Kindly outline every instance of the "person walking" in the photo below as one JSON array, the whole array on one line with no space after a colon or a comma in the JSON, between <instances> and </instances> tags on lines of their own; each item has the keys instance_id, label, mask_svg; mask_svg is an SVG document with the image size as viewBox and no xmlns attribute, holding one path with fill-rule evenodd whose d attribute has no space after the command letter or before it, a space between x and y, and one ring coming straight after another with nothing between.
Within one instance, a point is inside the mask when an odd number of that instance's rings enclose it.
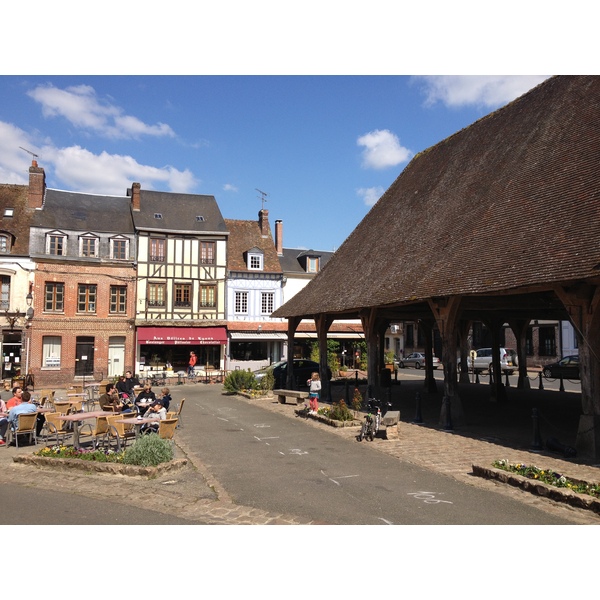
<instances>
[{"instance_id":1,"label":"person walking","mask_svg":"<svg viewBox=\"0 0 600 600\"><path fill-rule=\"evenodd\" d=\"M318 410L318 404L321 387L320 377L318 372L313 372L311 378L306 382L309 387L309 409L311 414L316 414Z\"/></svg>"}]
</instances>

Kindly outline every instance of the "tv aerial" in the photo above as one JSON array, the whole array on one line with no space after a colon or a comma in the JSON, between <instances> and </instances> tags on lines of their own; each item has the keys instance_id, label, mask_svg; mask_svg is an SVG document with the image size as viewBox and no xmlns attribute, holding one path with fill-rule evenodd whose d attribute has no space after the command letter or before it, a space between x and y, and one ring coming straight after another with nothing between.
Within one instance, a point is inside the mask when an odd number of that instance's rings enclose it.
<instances>
[{"instance_id":1,"label":"tv aerial","mask_svg":"<svg viewBox=\"0 0 600 600\"><path fill-rule=\"evenodd\" d=\"M23 147L19 146L19 148L23 150L29 154L35 159L39 158L38 157L38 155L30 151Z\"/></svg>"},{"instance_id":2,"label":"tv aerial","mask_svg":"<svg viewBox=\"0 0 600 600\"><path fill-rule=\"evenodd\" d=\"M267 203L267 193L262 191L257 188L255 188L256 192L257 190L261 196L262 208L264 211L264 205L266 201Z\"/></svg>"}]
</instances>

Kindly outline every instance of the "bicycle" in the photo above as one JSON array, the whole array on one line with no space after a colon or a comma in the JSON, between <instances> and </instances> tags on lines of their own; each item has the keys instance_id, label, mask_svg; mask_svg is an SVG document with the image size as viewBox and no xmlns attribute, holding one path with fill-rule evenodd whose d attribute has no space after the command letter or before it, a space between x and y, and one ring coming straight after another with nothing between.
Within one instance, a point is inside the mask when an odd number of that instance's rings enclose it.
<instances>
[{"instance_id":1,"label":"bicycle","mask_svg":"<svg viewBox=\"0 0 600 600\"><path fill-rule=\"evenodd\" d=\"M367 399L368 412L362 425L360 433L357 437L357 441L361 441L366 438L367 440L373 441L379 430L383 414L381 408L381 401L374 398ZM384 406L385 413L391 407L391 403L386 402Z\"/></svg>"}]
</instances>

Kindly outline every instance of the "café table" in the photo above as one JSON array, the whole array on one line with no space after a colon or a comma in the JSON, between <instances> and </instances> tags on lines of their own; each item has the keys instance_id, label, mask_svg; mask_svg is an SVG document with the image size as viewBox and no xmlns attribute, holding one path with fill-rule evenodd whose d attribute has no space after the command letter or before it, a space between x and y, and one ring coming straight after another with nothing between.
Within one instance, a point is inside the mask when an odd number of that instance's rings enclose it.
<instances>
[{"instance_id":1,"label":"caf\u00e9 table","mask_svg":"<svg viewBox=\"0 0 600 600\"><path fill-rule=\"evenodd\" d=\"M153 418L138 417L136 418L132 418L116 419L115 422L129 424L129 425L133 424L135 426L135 430L136 438L139 437L142 425L150 423L155 423L159 422L159 419Z\"/></svg>"},{"instance_id":2,"label":"caf\u00e9 table","mask_svg":"<svg viewBox=\"0 0 600 600\"><path fill-rule=\"evenodd\" d=\"M99 410L99 411L82 412L59 416L60 420L73 423L73 444L74 448L78 449L80 448L79 439L79 423L82 421L99 417L105 417L108 412Z\"/></svg>"}]
</instances>

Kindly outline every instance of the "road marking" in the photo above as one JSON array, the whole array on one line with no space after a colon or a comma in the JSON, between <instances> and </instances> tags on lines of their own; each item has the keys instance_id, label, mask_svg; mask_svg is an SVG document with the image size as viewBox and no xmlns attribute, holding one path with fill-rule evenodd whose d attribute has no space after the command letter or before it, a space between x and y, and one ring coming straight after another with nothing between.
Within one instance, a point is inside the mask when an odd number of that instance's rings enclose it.
<instances>
[{"instance_id":1,"label":"road marking","mask_svg":"<svg viewBox=\"0 0 600 600\"><path fill-rule=\"evenodd\" d=\"M279 436L275 436L263 438L257 437L259 436L255 436L253 437L259 441L261 441L269 439L279 439Z\"/></svg>"},{"instance_id":2,"label":"road marking","mask_svg":"<svg viewBox=\"0 0 600 600\"><path fill-rule=\"evenodd\" d=\"M307 451L303 451L300 449L290 449L290 453L293 454L299 455L308 454L308 452Z\"/></svg>"},{"instance_id":3,"label":"road marking","mask_svg":"<svg viewBox=\"0 0 600 600\"><path fill-rule=\"evenodd\" d=\"M436 492L417 491L419 492L407 493L410 495L419 500L423 500L425 504L436 504L443 503L454 504L450 501L440 500L435 498Z\"/></svg>"},{"instance_id":4,"label":"road marking","mask_svg":"<svg viewBox=\"0 0 600 600\"><path fill-rule=\"evenodd\" d=\"M266 424L255 424L254 427L259 428L270 428L270 425Z\"/></svg>"},{"instance_id":5,"label":"road marking","mask_svg":"<svg viewBox=\"0 0 600 600\"><path fill-rule=\"evenodd\" d=\"M393 525L393 522L390 521L386 519L380 517L379 519L381 520L388 525Z\"/></svg>"},{"instance_id":6,"label":"road marking","mask_svg":"<svg viewBox=\"0 0 600 600\"><path fill-rule=\"evenodd\" d=\"M218 420L223 420L221 421L229 422L229 420L225 418L221 417L217 417Z\"/></svg>"}]
</instances>

